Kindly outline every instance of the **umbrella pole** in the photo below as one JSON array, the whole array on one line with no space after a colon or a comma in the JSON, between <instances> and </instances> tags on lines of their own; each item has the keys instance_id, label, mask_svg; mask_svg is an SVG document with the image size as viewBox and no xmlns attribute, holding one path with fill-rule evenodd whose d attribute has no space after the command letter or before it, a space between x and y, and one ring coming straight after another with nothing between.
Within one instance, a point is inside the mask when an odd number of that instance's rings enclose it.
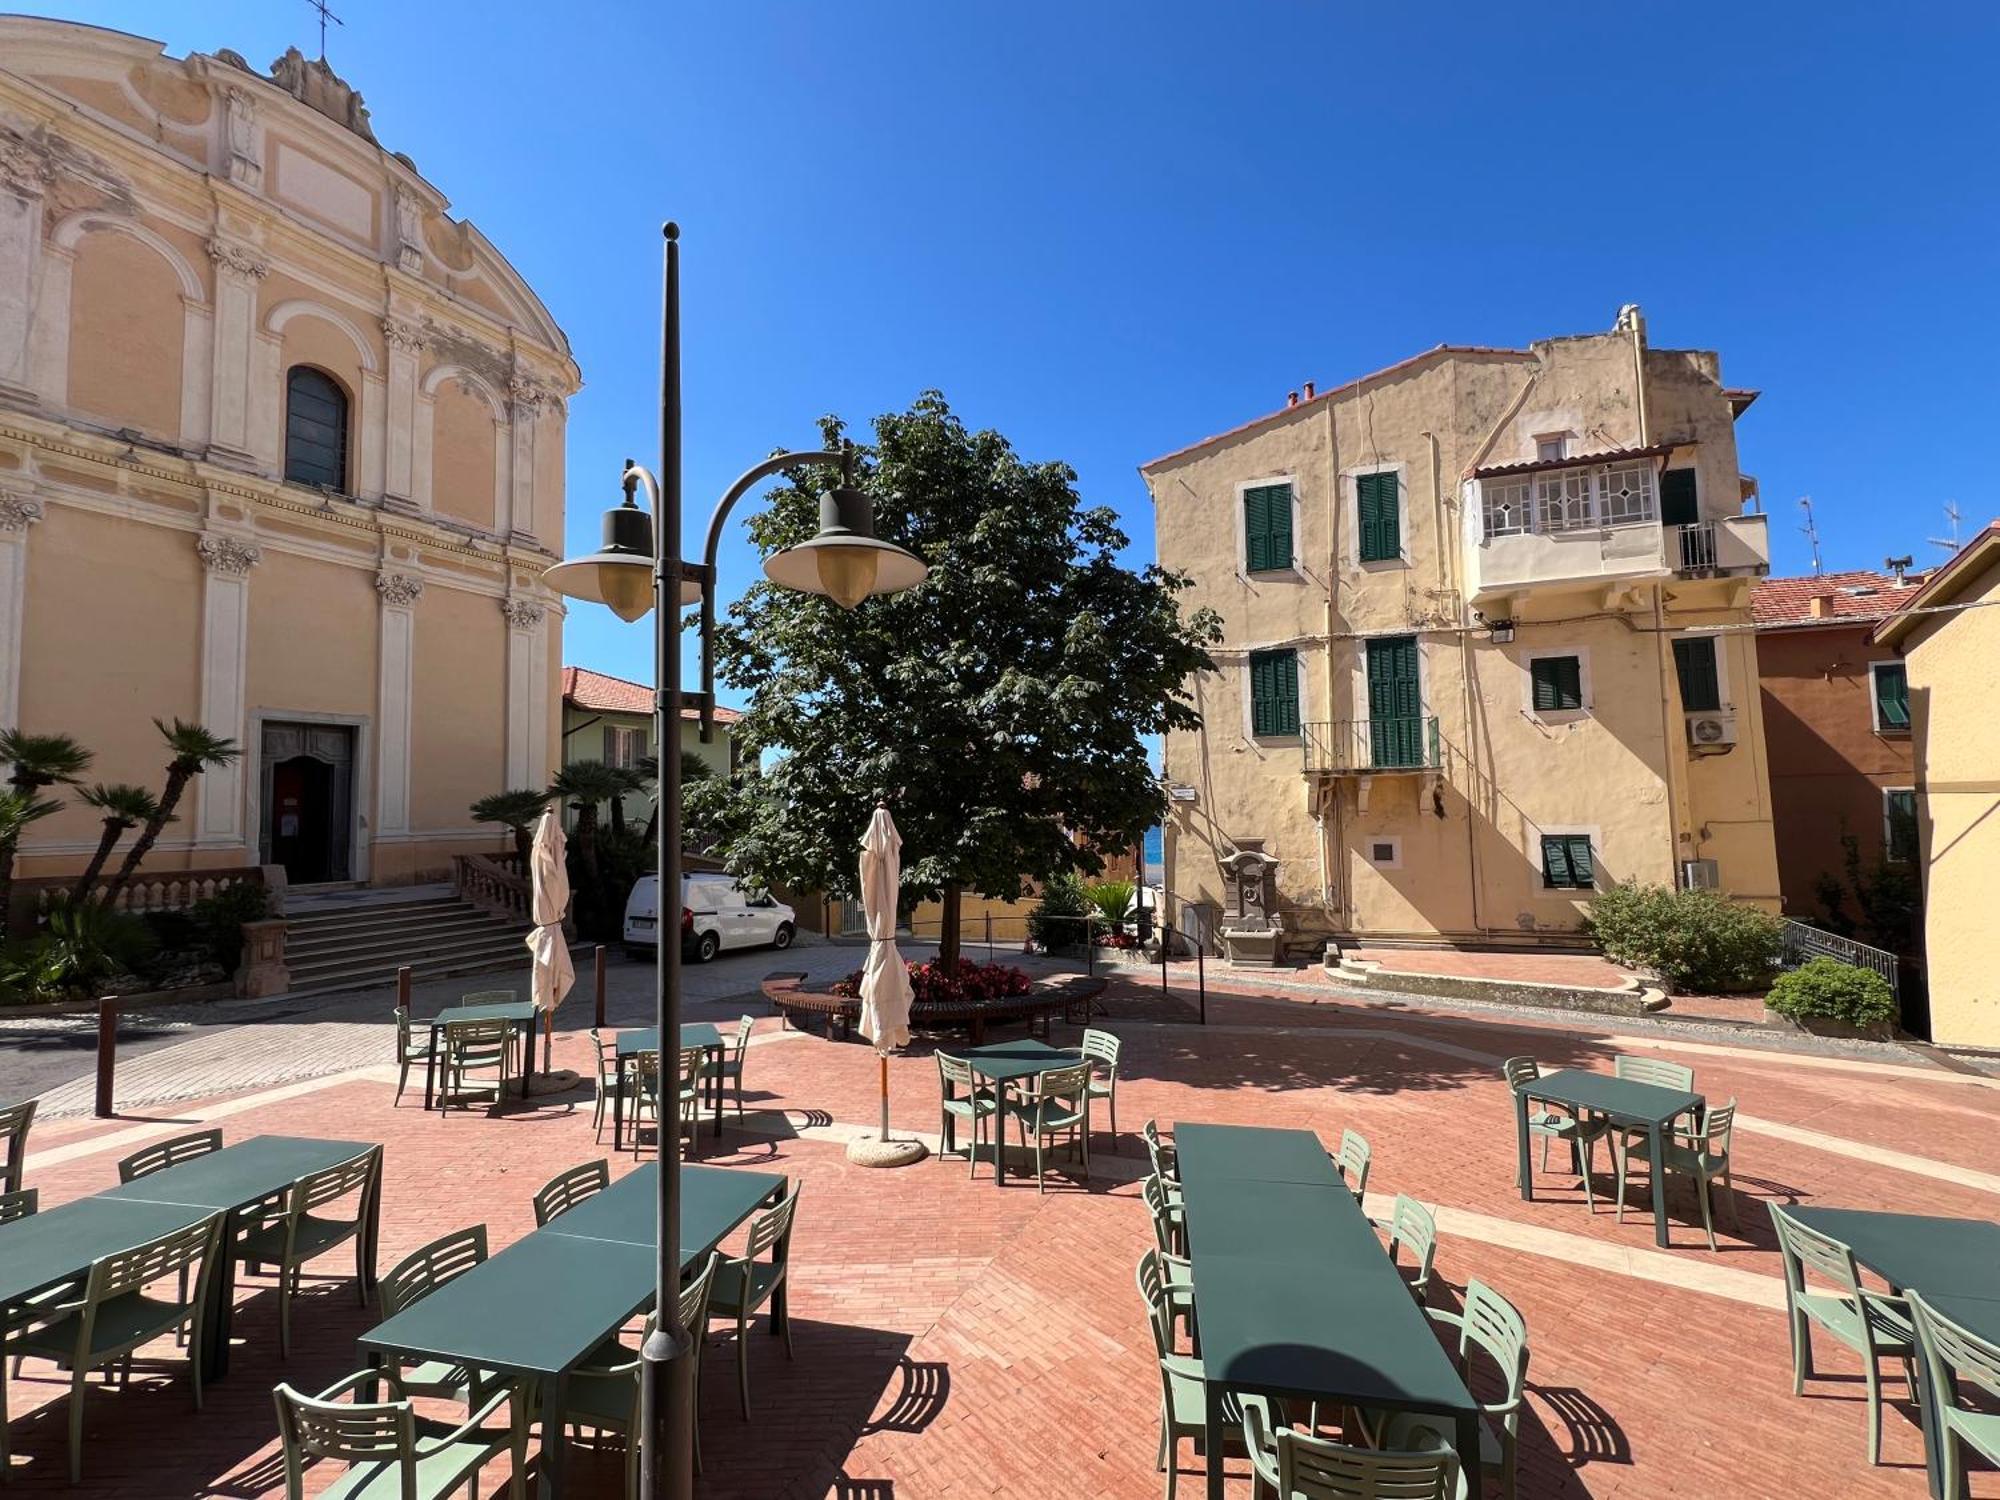
<instances>
[{"instance_id":1,"label":"umbrella pole","mask_svg":"<svg viewBox=\"0 0 2000 1500\"><path fill-rule=\"evenodd\" d=\"M880 1073L881 1124L880 1139L886 1144L889 1140L889 1104L887 1054L881 1054L878 1058Z\"/></svg>"}]
</instances>

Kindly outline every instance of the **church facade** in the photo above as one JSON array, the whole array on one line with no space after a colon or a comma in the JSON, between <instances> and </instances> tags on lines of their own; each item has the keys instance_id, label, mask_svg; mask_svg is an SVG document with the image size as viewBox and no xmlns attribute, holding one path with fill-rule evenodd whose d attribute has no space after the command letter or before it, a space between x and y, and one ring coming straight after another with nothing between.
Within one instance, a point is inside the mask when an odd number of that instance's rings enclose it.
<instances>
[{"instance_id":1,"label":"church facade","mask_svg":"<svg viewBox=\"0 0 2000 1500\"><path fill-rule=\"evenodd\" d=\"M283 865L291 882L396 883L442 875L455 852L492 849L496 834L467 816L473 798L508 787L543 786L560 759L561 608L539 577L562 548L565 403L581 382L564 335L531 287L411 163L377 143L361 95L295 49L262 74L233 52L169 57L158 43L85 25L0 16L0 727L71 735L95 752L88 779L159 787L166 756L154 719L196 721L239 742L241 760L199 777L146 869ZM21 846L21 875L61 875L83 863L100 829L90 809L74 805L34 826Z\"/></svg>"}]
</instances>

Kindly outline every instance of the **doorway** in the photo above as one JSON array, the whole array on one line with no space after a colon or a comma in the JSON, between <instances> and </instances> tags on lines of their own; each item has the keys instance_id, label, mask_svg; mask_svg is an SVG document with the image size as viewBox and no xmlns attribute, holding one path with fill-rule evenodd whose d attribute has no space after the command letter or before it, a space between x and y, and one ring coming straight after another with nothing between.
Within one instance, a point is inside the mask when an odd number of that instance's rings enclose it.
<instances>
[{"instance_id":1,"label":"doorway","mask_svg":"<svg viewBox=\"0 0 2000 1500\"><path fill-rule=\"evenodd\" d=\"M263 727L261 753L262 861L284 867L290 885L346 881L352 878L353 783L355 731L348 726L267 721Z\"/></svg>"}]
</instances>

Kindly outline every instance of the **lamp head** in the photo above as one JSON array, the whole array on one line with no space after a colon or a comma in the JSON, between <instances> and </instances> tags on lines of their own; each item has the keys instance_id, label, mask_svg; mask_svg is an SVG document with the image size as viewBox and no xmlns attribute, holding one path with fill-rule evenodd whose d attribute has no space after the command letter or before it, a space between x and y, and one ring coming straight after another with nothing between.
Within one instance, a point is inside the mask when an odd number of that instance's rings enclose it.
<instances>
[{"instance_id":1,"label":"lamp head","mask_svg":"<svg viewBox=\"0 0 2000 1500\"><path fill-rule=\"evenodd\" d=\"M844 483L821 495L819 532L810 541L779 551L765 560L764 571L772 581L784 587L829 597L843 609L853 609L869 596L901 592L921 582L928 570L923 561L903 548L875 537L871 502L863 491Z\"/></svg>"}]
</instances>

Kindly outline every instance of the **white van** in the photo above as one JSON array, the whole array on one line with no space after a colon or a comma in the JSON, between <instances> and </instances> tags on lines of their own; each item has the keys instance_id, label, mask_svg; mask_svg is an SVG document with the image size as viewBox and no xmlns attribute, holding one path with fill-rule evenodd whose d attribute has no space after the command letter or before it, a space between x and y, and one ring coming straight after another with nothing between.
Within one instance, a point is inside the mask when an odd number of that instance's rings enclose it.
<instances>
[{"instance_id":1,"label":"white van","mask_svg":"<svg viewBox=\"0 0 2000 1500\"><path fill-rule=\"evenodd\" d=\"M790 947L796 932L795 910L765 894L753 896L726 874L692 873L683 875L679 930L684 956L704 963L725 950L768 945L780 950ZM627 903L624 921L624 940L627 950L637 956L658 950L657 876L645 874L635 884Z\"/></svg>"}]
</instances>

